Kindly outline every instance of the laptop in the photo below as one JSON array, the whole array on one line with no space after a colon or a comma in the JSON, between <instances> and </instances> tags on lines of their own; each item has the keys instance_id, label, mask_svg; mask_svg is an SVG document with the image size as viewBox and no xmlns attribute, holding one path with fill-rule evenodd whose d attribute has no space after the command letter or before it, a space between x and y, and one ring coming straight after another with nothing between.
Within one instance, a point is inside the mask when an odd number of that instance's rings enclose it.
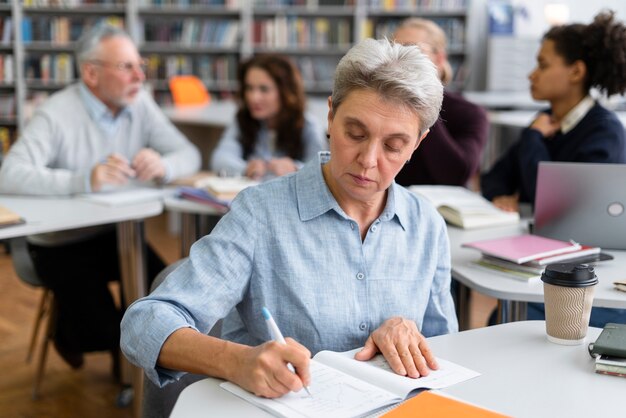
<instances>
[{"instance_id":1,"label":"laptop","mask_svg":"<svg viewBox=\"0 0 626 418\"><path fill-rule=\"evenodd\" d=\"M571 163L561 162L543 162L539 163L534 211L534 234L562 240L573 240L581 244L609 249L626 250L626 164Z\"/></svg>"}]
</instances>

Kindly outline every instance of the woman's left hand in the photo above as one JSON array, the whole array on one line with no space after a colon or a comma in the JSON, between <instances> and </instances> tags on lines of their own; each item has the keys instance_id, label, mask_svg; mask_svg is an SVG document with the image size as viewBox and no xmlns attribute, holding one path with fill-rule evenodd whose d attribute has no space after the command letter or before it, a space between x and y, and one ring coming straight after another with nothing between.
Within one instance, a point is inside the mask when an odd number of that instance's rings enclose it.
<instances>
[{"instance_id":1,"label":"woman's left hand","mask_svg":"<svg viewBox=\"0 0 626 418\"><path fill-rule=\"evenodd\" d=\"M415 322L401 317L393 317L384 322L380 327L370 334L362 350L355 355L355 359L365 361L374 357L378 352L382 353L393 370L398 374L415 378L428 375L430 371L439 368L436 360L427 343L425 338L419 331Z\"/></svg>"},{"instance_id":2,"label":"woman's left hand","mask_svg":"<svg viewBox=\"0 0 626 418\"><path fill-rule=\"evenodd\" d=\"M297 167L295 163L292 158L286 157L279 158L271 159L267 164L267 169L277 176L281 176L293 172L297 171Z\"/></svg>"}]
</instances>

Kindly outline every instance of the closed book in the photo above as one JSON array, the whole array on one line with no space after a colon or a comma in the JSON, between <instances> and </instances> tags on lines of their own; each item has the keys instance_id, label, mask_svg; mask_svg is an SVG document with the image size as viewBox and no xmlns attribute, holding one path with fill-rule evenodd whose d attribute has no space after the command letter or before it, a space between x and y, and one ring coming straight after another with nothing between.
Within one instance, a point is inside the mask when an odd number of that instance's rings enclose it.
<instances>
[{"instance_id":1,"label":"closed book","mask_svg":"<svg viewBox=\"0 0 626 418\"><path fill-rule=\"evenodd\" d=\"M620 377L626 377L626 372L622 373L623 372L615 372L603 370L600 370L596 369L595 371L596 373L608 375Z\"/></svg>"},{"instance_id":2,"label":"closed book","mask_svg":"<svg viewBox=\"0 0 626 418\"><path fill-rule=\"evenodd\" d=\"M409 190L431 202L446 221L451 224L466 229L515 224L519 223L519 214L516 212L506 212L496 207L490 202L480 195L460 186L427 186L410 186Z\"/></svg>"},{"instance_id":3,"label":"closed book","mask_svg":"<svg viewBox=\"0 0 626 418\"><path fill-rule=\"evenodd\" d=\"M595 247L591 246L581 245L581 248L578 250L561 254L539 258L538 259L530 261L524 264L535 266L545 266L549 264L558 263L570 262L575 260L581 258L591 255L599 254L601 251L601 247Z\"/></svg>"},{"instance_id":4,"label":"closed book","mask_svg":"<svg viewBox=\"0 0 626 418\"><path fill-rule=\"evenodd\" d=\"M541 275L545 269L545 266L540 266L530 265L530 261L529 263L518 264L511 261L506 260L486 255L482 255L482 260L489 263L503 267L519 271Z\"/></svg>"},{"instance_id":5,"label":"closed book","mask_svg":"<svg viewBox=\"0 0 626 418\"><path fill-rule=\"evenodd\" d=\"M568 242L527 234L501 238L471 242L462 244L463 247L472 248L479 250L484 254L511 261L520 264L541 258L570 252L577 251L581 248L580 244L573 242Z\"/></svg>"},{"instance_id":6,"label":"closed book","mask_svg":"<svg viewBox=\"0 0 626 418\"><path fill-rule=\"evenodd\" d=\"M601 355L596 357L595 361L596 365L606 365L617 366L625 369L626 371L626 358L606 355Z\"/></svg>"},{"instance_id":7,"label":"closed book","mask_svg":"<svg viewBox=\"0 0 626 418\"><path fill-rule=\"evenodd\" d=\"M626 367L617 366L604 364L600 364L596 363L595 367L595 371L598 372L605 372L613 374L617 374L626 376Z\"/></svg>"},{"instance_id":8,"label":"closed book","mask_svg":"<svg viewBox=\"0 0 626 418\"><path fill-rule=\"evenodd\" d=\"M606 355L616 357L626 358L626 324L607 323L594 343L591 343L589 348L591 353L595 355Z\"/></svg>"},{"instance_id":9,"label":"closed book","mask_svg":"<svg viewBox=\"0 0 626 418\"><path fill-rule=\"evenodd\" d=\"M483 259L475 261L471 264L479 268L493 272L506 277L526 282L535 282L541 279L541 274L517 270L516 269L499 265L489 262Z\"/></svg>"}]
</instances>

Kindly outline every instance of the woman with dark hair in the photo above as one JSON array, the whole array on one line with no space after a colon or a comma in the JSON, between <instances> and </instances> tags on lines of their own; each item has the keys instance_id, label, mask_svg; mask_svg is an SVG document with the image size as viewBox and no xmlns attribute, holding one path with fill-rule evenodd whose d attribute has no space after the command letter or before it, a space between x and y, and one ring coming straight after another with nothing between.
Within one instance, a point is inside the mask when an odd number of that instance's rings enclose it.
<instances>
[{"instance_id":1,"label":"woman with dark hair","mask_svg":"<svg viewBox=\"0 0 626 418\"><path fill-rule=\"evenodd\" d=\"M538 163L543 161L614 163L625 163L625 131L616 115L599 104L589 95L592 87L608 95L623 94L626 89L626 26L621 22L614 20L614 12L603 12L596 16L590 25L576 24L554 27L544 35L535 70L529 75L532 97L537 100L548 100L551 108L541 112L528 128L524 129L519 139L481 180L482 194L503 210L517 211L519 202L534 202Z\"/></svg>"},{"instance_id":2,"label":"woman with dark hair","mask_svg":"<svg viewBox=\"0 0 626 418\"><path fill-rule=\"evenodd\" d=\"M596 16L590 25L573 24L551 28L545 35L537 58L538 66L529 76L533 99L550 101L550 108L540 113L528 128L524 129L520 138L481 180L482 193L497 206L504 210L517 211L519 202L534 202L538 163L543 161L614 163L626 163L625 130L616 115L599 104L589 95L591 88L595 88L609 95L623 93L626 89L626 27L623 23L615 21L613 12L603 12ZM625 323L626 319L626 309L593 308L589 325L602 328L607 322ZM544 305L537 303L528 303L527 319L544 319Z\"/></svg>"},{"instance_id":3,"label":"woman with dark hair","mask_svg":"<svg viewBox=\"0 0 626 418\"><path fill-rule=\"evenodd\" d=\"M213 171L230 175L243 175L257 179L269 176L279 176L296 171L307 161L315 157L319 151L324 149L324 132L314 118L305 112L305 104L306 100L300 73L290 60L280 55L267 54L256 56L241 64L238 73L239 90L238 96L241 106L236 116L236 121L226 129L211 159L211 167Z\"/></svg>"}]
</instances>

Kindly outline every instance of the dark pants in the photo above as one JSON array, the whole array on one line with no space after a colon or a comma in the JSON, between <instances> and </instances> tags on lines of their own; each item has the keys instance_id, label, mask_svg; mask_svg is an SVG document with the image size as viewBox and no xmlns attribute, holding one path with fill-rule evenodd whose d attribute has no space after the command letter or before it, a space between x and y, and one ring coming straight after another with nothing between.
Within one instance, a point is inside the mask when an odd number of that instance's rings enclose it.
<instances>
[{"instance_id":1,"label":"dark pants","mask_svg":"<svg viewBox=\"0 0 626 418\"><path fill-rule=\"evenodd\" d=\"M77 353L105 350L118 350L120 334L120 323L123 312L116 307L108 286L109 281L121 279L116 232L113 227L111 230L85 241L52 247L48 247L29 244L29 251L38 274L44 283L53 291L57 307L55 325L55 343L67 351ZM164 267L164 263L148 245L147 252L147 273L150 282Z\"/></svg>"}]
</instances>

